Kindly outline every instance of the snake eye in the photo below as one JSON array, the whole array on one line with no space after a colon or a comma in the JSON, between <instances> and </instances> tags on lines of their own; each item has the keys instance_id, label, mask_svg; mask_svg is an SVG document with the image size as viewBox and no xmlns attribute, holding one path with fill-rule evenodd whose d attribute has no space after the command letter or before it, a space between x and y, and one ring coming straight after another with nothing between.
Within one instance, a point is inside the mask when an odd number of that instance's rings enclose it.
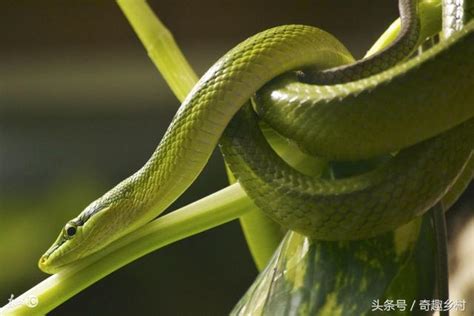
<instances>
[{"instance_id":1,"label":"snake eye","mask_svg":"<svg viewBox=\"0 0 474 316\"><path fill-rule=\"evenodd\" d=\"M76 234L77 230L77 228L76 224L72 223L67 223L65 226L64 230L65 234L65 237L69 239L70 238L71 238Z\"/></svg>"}]
</instances>

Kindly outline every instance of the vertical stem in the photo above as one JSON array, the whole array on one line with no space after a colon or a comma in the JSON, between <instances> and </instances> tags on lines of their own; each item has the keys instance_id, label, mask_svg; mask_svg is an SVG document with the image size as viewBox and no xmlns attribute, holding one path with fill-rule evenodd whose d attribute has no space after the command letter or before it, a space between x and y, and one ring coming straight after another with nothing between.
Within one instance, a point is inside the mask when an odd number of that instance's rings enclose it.
<instances>
[{"instance_id":1,"label":"vertical stem","mask_svg":"<svg viewBox=\"0 0 474 316\"><path fill-rule=\"evenodd\" d=\"M164 78L173 92L180 101L183 101L186 96L198 80L198 78L179 48L171 33L163 24L144 0L116 0L119 6L127 18L146 50L150 58Z\"/></svg>"}]
</instances>

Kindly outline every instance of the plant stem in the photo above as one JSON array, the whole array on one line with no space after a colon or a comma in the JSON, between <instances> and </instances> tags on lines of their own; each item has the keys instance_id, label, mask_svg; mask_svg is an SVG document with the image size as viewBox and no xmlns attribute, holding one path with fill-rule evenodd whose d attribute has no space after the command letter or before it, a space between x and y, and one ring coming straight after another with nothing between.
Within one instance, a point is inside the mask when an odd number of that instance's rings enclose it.
<instances>
[{"instance_id":1,"label":"plant stem","mask_svg":"<svg viewBox=\"0 0 474 316\"><path fill-rule=\"evenodd\" d=\"M166 215L136 230L111 244L102 251L67 266L58 273L51 276L21 295L0 310L0 315L22 315L45 314L93 283L114 271L135 260L147 254L176 241L204 231L235 219L247 212L252 207L252 203L245 194L239 184L234 184L215 193ZM29 307L24 303L31 302L31 298L35 298L39 301L36 307Z\"/></svg>"},{"instance_id":2,"label":"plant stem","mask_svg":"<svg viewBox=\"0 0 474 316\"><path fill-rule=\"evenodd\" d=\"M180 101L183 101L189 92L198 80L197 76L180 50L171 33L156 16L145 0L117 0L117 3L123 12L145 48L150 58L164 78L173 92Z\"/></svg>"}]
</instances>

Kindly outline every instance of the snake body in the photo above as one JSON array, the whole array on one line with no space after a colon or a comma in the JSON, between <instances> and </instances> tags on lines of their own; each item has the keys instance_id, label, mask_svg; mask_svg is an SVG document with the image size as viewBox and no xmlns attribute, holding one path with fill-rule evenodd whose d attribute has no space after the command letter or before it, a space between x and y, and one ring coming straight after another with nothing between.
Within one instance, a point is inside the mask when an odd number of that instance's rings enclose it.
<instances>
[{"instance_id":1,"label":"snake body","mask_svg":"<svg viewBox=\"0 0 474 316\"><path fill-rule=\"evenodd\" d=\"M353 62L352 57L342 44L329 34L314 27L295 25L277 27L255 35L234 48L213 65L199 81L182 104L162 140L150 159L142 168L91 204L75 218L68 222L53 245L40 260L39 267L46 272L54 272L69 263L86 256L151 220L166 208L193 182L205 165L223 133L222 148L228 163L244 188L257 205L286 227L323 239L342 239L365 238L398 226L423 212L441 198L456 180L472 153L473 143L474 90L470 88L474 78L474 24L470 24L457 34L420 57L393 66L396 60L412 51L421 37L415 15L407 14L402 33L393 46L372 59L327 71L321 71ZM307 177L292 169L270 150L257 128L257 118L247 101L266 84L257 97L259 114L282 134L295 140L305 151L333 159L358 159L403 149L398 155L375 170L356 177L332 181ZM300 82L299 73L290 73L273 81L277 76L296 70L305 70L305 81L324 81L332 85L318 85ZM401 8L416 9L415 1L401 0ZM290 112L285 106L267 106L268 102L279 103L289 101ZM391 69L372 76L386 67ZM343 84L332 83L350 81Z\"/></svg>"}]
</instances>

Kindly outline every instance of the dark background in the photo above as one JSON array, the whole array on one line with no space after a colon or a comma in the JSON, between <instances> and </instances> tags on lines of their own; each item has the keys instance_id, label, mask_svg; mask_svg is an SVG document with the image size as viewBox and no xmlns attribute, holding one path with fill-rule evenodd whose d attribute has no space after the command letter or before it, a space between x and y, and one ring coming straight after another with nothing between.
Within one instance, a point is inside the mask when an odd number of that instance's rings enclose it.
<instances>
[{"instance_id":1,"label":"dark background","mask_svg":"<svg viewBox=\"0 0 474 316\"><path fill-rule=\"evenodd\" d=\"M69 0L63 1L4 0L0 2L0 295L0 306L5 305L11 294L18 295L46 277L36 266L37 259L51 243L64 223L77 214L92 200L140 167L155 148L179 104L151 62L114 1ZM119 270L74 297L55 310L51 315L124 315L149 312L164 315L222 315L228 312L255 278L257 272L250 257L238 223L234 222L179 242L147 256ZM150 2L162 20L170 29L192 65L200 75L223 53L250 35L276 25L295 23L315 25L332 33L348 46L356 57L361 57L370 45L397 15L396 1L363 0L354 1L314 0L232 1L203 0L197 1L157 0ZM210 166L191 188L171 209L179 207L224 187L227 183L220 156L215 154ZM450 213L450 227L458 228L469 203L467 194L464 203L458 203L457 210Z\"/></svg>"}]
</instances>

